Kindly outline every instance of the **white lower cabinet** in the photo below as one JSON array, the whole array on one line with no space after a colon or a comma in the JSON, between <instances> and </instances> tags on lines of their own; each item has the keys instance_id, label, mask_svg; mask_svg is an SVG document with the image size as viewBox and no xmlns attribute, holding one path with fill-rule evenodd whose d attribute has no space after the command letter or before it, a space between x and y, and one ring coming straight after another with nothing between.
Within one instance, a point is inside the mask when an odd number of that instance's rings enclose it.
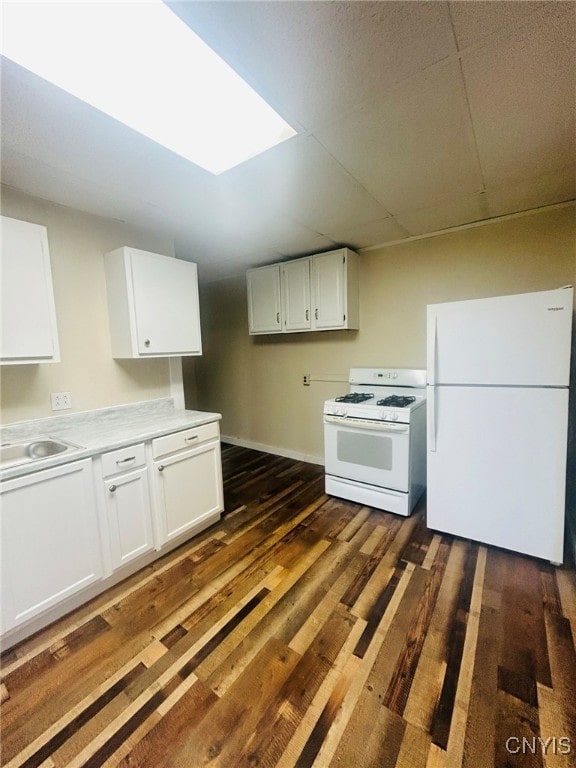
<instances>
[{"instance_id":1,"label":"white lower cabinet","mask_svg":"<svg viewBox=\"0 0 576 768\"><path fill-rule=\"evenodd\" d=\"M7 647L50 623L90 598L142 567L218 520L223 509L223 486L218 422L212 422L95 456L38 471L0 483L2 644Z\"/></svg>"},{"instance_id":2,"label":"white lower cabinet","mask_svg":"<svg viewBox=\"0 0 576 768\"><path fill-rule=\"evenodd\" d=\"M2 587L2 632L8 631L63 601L101 578L103 574L103 560L93 480L91 458L41 471L4 482L0 486L1 502L2 555L1 559Z\"/></svg>"},{"instance_id":3,"label":"white lower cabinet","mask_svg":"<svg viewBox=\"0 0 576 768\"><path fill-rule=\"evenodd\" d=\"M110 549L112 568L117 569L154 548L151 504L144 444L139 444L102 455L102 472L104 480L104 495L110 539Z\"/></svg>"},{"instance_id":4,"label":"white lower cabinet","mask_svg":"<svg viewBox=\"0 0 576 768\"><path fill-rule=\"evenodd\" d=\"M223 508L223 495L221 459L218 424L213 423L157 439L152 442L154 461L154 477L153 481L159 526L160 543L164 544L187 532L191 533L204 526L208 520L219 515Z\"/></svg>"}]
</instances>

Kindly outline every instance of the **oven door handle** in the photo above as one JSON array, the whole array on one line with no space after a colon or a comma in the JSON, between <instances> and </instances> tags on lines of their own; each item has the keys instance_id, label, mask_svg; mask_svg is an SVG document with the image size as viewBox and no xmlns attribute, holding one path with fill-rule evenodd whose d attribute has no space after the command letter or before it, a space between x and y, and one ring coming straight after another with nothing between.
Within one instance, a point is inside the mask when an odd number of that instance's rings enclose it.
<instances>
[{"instance_id":1,"label":"oven door handle","mask_svg":"<svg viewBox=\"0 0 576 768\"><path fill-rule=\"evenodd\" d=\"M391 424L387 422L381 422L328 415L324 415L324 423L329 424L333 424L361 430L371 430L386 433L404 434L409 432L409 426L402 424Z\"/></svg>"}]
</instances>

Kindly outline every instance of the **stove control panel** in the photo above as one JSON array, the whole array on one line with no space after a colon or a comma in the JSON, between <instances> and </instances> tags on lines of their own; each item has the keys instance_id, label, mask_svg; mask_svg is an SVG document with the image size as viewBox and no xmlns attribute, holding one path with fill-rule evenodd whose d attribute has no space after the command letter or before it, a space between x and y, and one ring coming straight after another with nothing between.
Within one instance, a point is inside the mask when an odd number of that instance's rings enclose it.
<instances>
[{"instance_id":1,"label":"stove control panel","mask_svg":"<svg viewBox=\"0 0 576 768\"><path fill-rule=\"evenodd\" d=\"M362 420L386 422L395 422L408 424L410 421L410 409L407 408L399 411L386 407L368 406L360 405L356 404L344 405L335 401L326 401L324 407L324 414L350 420L351 425L358 419Z\"/></svg>"},{"instance_id":2,"label":"stove control panel","mask_svg":"<svg viewBox=\"0 0 576 768\"><path fill-rule=\"evenodd\" d=\"M350 368L349 380L350 384L363 385L391 385L403 387L408 387L425 388L426 384L426 371L423 369L405 369L401 368L397 369L383 368Z\"/></svg>"}]
</instances>

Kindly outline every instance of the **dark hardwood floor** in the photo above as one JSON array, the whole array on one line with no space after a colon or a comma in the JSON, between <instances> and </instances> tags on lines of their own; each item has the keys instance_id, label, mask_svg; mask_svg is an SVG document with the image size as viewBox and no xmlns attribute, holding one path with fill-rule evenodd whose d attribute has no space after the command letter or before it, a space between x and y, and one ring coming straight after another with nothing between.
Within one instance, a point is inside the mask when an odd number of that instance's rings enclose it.
<instances>
[{"instance_id":1,"label":"dark hardwood floor","mask_svg":"<svg viewBox=\"0 0 576 768\"><path fill-rule=\"evenodd\" d=\"M408 519L324 496L322 468L231 446L223 446L226 510L222 522L4 655L2 688L2 766L23 766L222 767L437 768L447 766L473 768L567 768L576 765L576 578L574 570L431 532L425 526L423 505Z\"/></svg>"}]
</instances>

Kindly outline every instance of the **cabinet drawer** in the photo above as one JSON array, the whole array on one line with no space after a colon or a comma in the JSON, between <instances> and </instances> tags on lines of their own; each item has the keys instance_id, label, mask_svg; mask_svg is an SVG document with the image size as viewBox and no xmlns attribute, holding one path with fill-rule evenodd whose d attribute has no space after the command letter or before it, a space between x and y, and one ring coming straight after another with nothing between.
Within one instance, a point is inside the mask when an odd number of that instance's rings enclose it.
<instances>
[{"instance_id":1,"label":"cabinet drawer","mask_svg":"<svg viewBox=\"0 0 576 768\"><path fill-rule=\"evenodd\" d=\"M182 449L194 447L196 445L211 439L217 439L219 436L219 427L217 422L213 422L198 427L170 434L163 437L157 438L152 441L153 458L157 458Z\"/></svg>"},{"instance_id":2,"label":"cabinet drawer","mask_svg":"<svg viewBox=\"0 0 576 768\"><path fill-rule=\"evenodd\" d=\"M144 444L142 443L113 451L102 455L102 468L103 476L106 477L123 471L127 471L145 465L145 455Z\"/></svg>"}]
</instances>

